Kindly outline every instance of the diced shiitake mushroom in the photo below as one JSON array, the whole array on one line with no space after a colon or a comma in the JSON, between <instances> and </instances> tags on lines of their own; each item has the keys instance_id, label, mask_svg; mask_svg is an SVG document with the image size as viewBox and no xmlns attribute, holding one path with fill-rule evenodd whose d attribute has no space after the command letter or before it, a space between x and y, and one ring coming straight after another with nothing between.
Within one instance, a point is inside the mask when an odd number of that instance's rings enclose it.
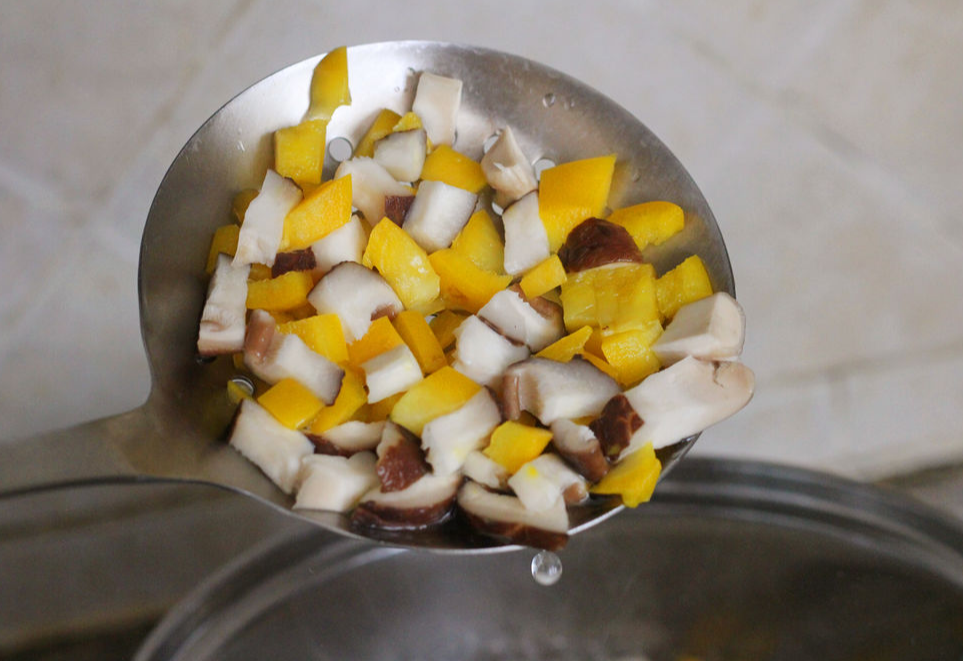
<instances>
[{"instance_id":1,"label":"diced shiitake mushroom","mask_svg":"<svg viewBox=\"0 0 963 661\"><path fill-rule=\"evenodd\" d=\"M524 464L508 481L508 485L528 509L542 511L551 507L560 499L568 505L580 503L588 497L587 485L583 477L574 471L557 455L547 452Z\"/></svg>"},{"instance_id":2,"label":"diced shiitake mushroom","mask_svg":"<svg viewBox=\"0 0 963 661\"><path fill-rule=\"evenodd\" d=\"M402 311L403 305L394 291L378 273L354 262L344 262L336 266L319 281L308 295L308 300L319 313L335 313L341 320L347 342L353 342L364 336L373 319L382 316L392 317Z\"/></svg>"},{"instance_id":3,"label":"diced shiitake mushroom","mask_svg":"<svg viewBox=\"0 0 963 661\"><path fill-rule=\"evenodd\" d=\"M600 442L593 431L587 426L578 424L570 420L562 418L551 423L552 443L556 451L585 478L592 482L597 482L603 478L608 471L610 466L602 450Z\"/></svg>"},{"instance_id":4,"label":"diced shiitake mushroom","mask_svg":"<svg viewBox=\"0 0 963 661\"><path fill-rule=\"evenodd\" d=\"M385 197L391 195L411 195L409 188L400 183L380 164L371 158L363 157L357 157L340 163L334 178L350 175L352 187L352 203L361 213L370 227L376 225L385 214Z\"/></svg>"},{"instance_id":5,"label":"diced shiitake mushroom","mask_svg":"<svg viewBox=\"0 0 963 661\"><path fill-rule=\"evenodd\" d=\"M371 490L363 496L360 503L352 514L352 523L357 526L387 529L417 529L432 526L443 522L451 515L462 476L457 474L449 476L436 476L428 473L406 488L398 491L383 492L380 487Z\"/></svg>"},{"instance_id":6,"label":"diced shiitake mushroom","mask_svg":"<svg viewBox=\"0 0 963 661\"><path fill-rule=\"evenodd\" d=\"M456 337L456 348L452 367L481 385L494 387L501 381L503 372L508 366L525 359L529 356L529 349L523 344L517 344L506 338L475 315L465 319L454 332Z\"/></svg>"},{"instance_id":7,"label":"diced shiitake mushroom","mask_svg":"<svg viewBox=\"0 0 963 661\"><path fill-rule=\"evenodd\" d=\"M371 452L360 452L349 457L315 454L304 457L301 464L295 508L332 511L344 513L354 508L359 499L378 484L378 479L375 469L375 455Z\"/></svg>"},{"instance_id":8,"label":"diced shiitake mushroom","mask_svg":"<svg viewBox=\"0 0 963 661\"><path fill-rule=\"evenodd\" d=\"M450 78L424 71L420 76L415 96L412 105L412 110L421 120L433 145L453 145L456 135L457 118L460 105L463 84L461 80Z\"/></svg>"},{"instance_id":9,"label":"diced shiitake mushroom","mask_svg":"<svg viewBox=\"0 0 963 661\"><path fill-rule=\"evenodd\" d=\"M244 361L248 368L257 376L272 384L286 378L292 378L304 386L327 405L333 404L340 390L344 372L338 365L310 349L297 335L278 332L273 316L262 310L254 310L249 318L244 345Z\"/></svg>"},{"instance_id":10,"label":"diced shiitake mushroom","mask_svg":"<svg viewBox=\"0 0 963 661\"><path fill-rule=\"evenodd\" d=\"M257 466L285 493L290 494L294 492L302 458L311 455L314 449L312 444L304 434L286 427L276 420L273 415L251 399L243 399L229 434L229 443L245 457Z\"/></svg>"},{"instance_id":11,"label":"diced shiitake mushroom","mask_svg":"<svg viewBox=\"0 0 963 661\"><path fill-rule=\"evenodd\" d=\"M484 447L491 433L502 421L501 411L491 392L483 388L463 405L454 411L431 420L423 428L421 441L426 453L428 461L435 475L451 475L460 471L469 454Z\"/></svg>"},{"instance_id":12,"label":"diced shiitake mushroom","mask_svg":"<svg viewBox=\"0 0 963 661\"><path fill-rule=\"evenodd\" d=\"M754 376L751 370L738 362L707 362L690 356L648 377L637 386L625 392L623 396L641 420L619 457L625 457L651 441L655 449L674 444L702 431L741 410L751 399L754 389ZM613 444L620 445L625 442L622 438L612 439ZM595 428L597 434L605 432L601 425ZM615 425L615 429L625 429L625 425Z\"/></svg>"},{"instance_id":13,"label":"diced shiitake mushroom","mask_svg":"<svg viewBox=\"0 0 963 661\"><path fill-rule=\"evenodd\" d=\"M350 262L361 263L362 257L367 240L367 236L357 215L352 215L348 222L314 243L310 247L315 257L316 267L321 274L328 272L341 262Z\"/></svg>"},{"instance_id":14,"label":"diced shiitake mushroom","mask_svg":"<svg viewBox=\"0 0 963 661\"><path fill-rule=\"evenodd\" d=\"M430 472L430 468L425 460L425 456L417 437L399 425L389 421L384 426L382 437L376 449L378 459L376 469L382 492L403 491Z\"/></svg>"},{"instance_id":15,"label":"diced shiitake mushroom","mask_svg":"<svg viewBox=\"0 0 963 661\"><path fill-rule=\"evenodd\" d=\"M510 127L506 126L479 163L489 184L496 192L495 203L504 209L517 200L536 189L537 185L533 167L520 148Z\"/></svg>"},{"instance_id":16,"label":"diced shiitake mushroom","mask_svg":"<svg viewBox=\"0 0 963 661\"><path fill-rule=\"evenodd\" d=\"M292 182L269 169L266 174L259 193L247 208L239 234L237 248L233 261L234 266L240 266L258 263L272 266L281 243L284 219L287 215L302 199L301 190Z\"/></svg>"},{"instance_id":17,"label":"diced shiitake mushroom","mask_svg":"<svg viewBox=\"0 0 963 661\"><path fill-rule=\"evenodd\" d=\"M423 376L420 366L415 356L407 345L401 344L366 361L362 365L368 390L368 403L377 403L393 395L403 392L421 380Z\"/></svg>"},{"instance_id":18,"label":"diced shiitake mushroom","mask_svg":"<svg viewBox=\"0 0 963 661\"><path fill-rule=\"evenodd\" d=\"M502 393L506 416L510 419L517 419L522 411L528 411L537 417L542 424L549 425L562 418L574 418L599 415L608 400L620 393L620 388L614 380L587 361L577 357L566 363L562 363L542 358L533 358L514 364L504 371Z\"/></svg>"},{"instance_id":19,"label":"diced shiitake mushroom","mask_svg":"<svg viewBox=\"0 0 963 661\"><path fill-rule=\"evenodd\" d=\"M502 216L505 234L504 269L506 273L516 276L539 264L550 256L548 236L539 214L538 192L533 190L505 209Z\"/></svg>"},{"instance_id":20,"label":"diced shiitake mushroom","mask_svg":"<svg viewBox=\"0 0 963 661\"><path fill-rule=\"evenodd\" d=\"M422 181L406 216L403 228L423 250L429 253L449 247L454 239L466 224L474 211L477 199L475 194L440 181Z\"/></svg>"},{"instance_id":21,"label":"diced shiitake mushroom","mask_svg":"<svg viewBox=\"0 0 963 661\"><path fill-rule=\"evenodd\" d=\"M621 262L634 263L643 263L642 255L633 238L625 228L605 220L590 218L581 223L572 230L557 253L567 272L575 272Z\"/></svg>"},{"instance_id":22,"label":"diced shiitake mushroom","mask_svg":"<svg viewBox=\"0 0 963 661\"><path fill-rule=\"evenodd\" d=\"M534 301L526 300L519 290L511 288L496 293L478 312L478 316L496 329L509 339L527 345L532 352L538 352L564 335L564 328L561 308L553 303L542 298L533 305Z\"/></svg>"},{"instance_id":23,"label":"diced shiitake mushroom","mask_svg":"<svg viewBox=\"0 0 963 661\"><path fill-rule=\"evenodd\" d=\"M552 506L540 511L535 511L526 507L518 497L491 492L479 484L467 481L458 492L458 504L475 528L485 533L505 538L515 543L550 550L558 550L567 543L569 521L564 499L558 498Z\"/></svg>"},{"instance_id":24,"label":"diced shiitake mushroom","mask_svg":"<svg viewBox=\"0 0 963 661\"><path fill-rule=\"evenodd\" d=\"M503 490L507 488L507 483L510 476L506 468L497 462L491 459L478 450L467 453L462 468L462 472L467 478L492 489Z\"/></svg>"},{"instance_id":25,"label":"diced shiitake mushroom","mask_svg":"<svg viewBox=\"0 0 963 661\"><path fill-rule=\"evenodd\" d=\"M426 133L423 128L414 130L393 132L375 143L374 160L387 170L398 182L413 182L420 178L426 156Z\"/></svg>"},{"instance_id":26,"label":"diced shiitake mushroom","mask_svg":"<svg viewBox=\"0 0 963 661\"><path fill-rule=\"evenodd\" d=\"M734 360L742 353L745 331L745 315L739 303L727 293L720 292L684 306L678 310L662 334L651 347L663 365L668 366L688 356L706 360L725 361Z\"/></svg>"},{"instance_id":27,"label":"diced shiitake mushroom","mask_svg":"<svg viewBox=\"0 0 963 661\"><path fill-rule=\"evenodd\" d=\"M331 455L336 455L348 457L360 452L375 450L381 439L385 423L383 421L373 422L356 421L352 420L333 427L319 434L308 433L307 436L315 446L317 453Z\"/></svg>"},{"instance_id":28,"label":"diced shiitake mushroom","mask_svg":"<svg viewBox=\"0 0 963 661\"><path fill-rule=\"evenodd\" d=\"M217 259L215 270L209 285L207 297L202 314L197 345L198 351L202 356L210 356L241 351L244 344L246 312L247 282L250 266L233 266L231 258L221 253Z\"/></svg>"}]
</instances>

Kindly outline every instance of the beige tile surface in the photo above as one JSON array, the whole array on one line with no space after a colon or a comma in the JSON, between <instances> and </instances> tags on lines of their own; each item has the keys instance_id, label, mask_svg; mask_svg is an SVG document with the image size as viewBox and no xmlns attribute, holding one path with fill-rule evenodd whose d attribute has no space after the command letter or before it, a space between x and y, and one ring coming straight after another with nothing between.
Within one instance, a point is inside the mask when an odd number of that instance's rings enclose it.
<instances>
[{"instance_id":1,"label":"beige tile surface","mask_svg":"<svg viewBox=\"0 0 963 661\"><path fill-rule=\"evenodd\" d=\"M956 3L840 2L594 2L440 3L418 0L404 3L240 0L207 2L1 3L0 10L0 271L0 437L24 434L130 408L145 397L148 378L139 338L135 276L140 233L155 189L177 151L204 120L235 93L278 68L338 45L404 38L440 39L488 46L529 56L588 82L635 113L675 151L703 189L727 238L740 296L750 317L745 359L758 373L758 396L747 410L705 435L696 452L755 457L870 477L963 458L963 304L963 240L959 150L963 140L963 80L955 72L963 42L961 11Z\"/></svg>"}]
</instances>

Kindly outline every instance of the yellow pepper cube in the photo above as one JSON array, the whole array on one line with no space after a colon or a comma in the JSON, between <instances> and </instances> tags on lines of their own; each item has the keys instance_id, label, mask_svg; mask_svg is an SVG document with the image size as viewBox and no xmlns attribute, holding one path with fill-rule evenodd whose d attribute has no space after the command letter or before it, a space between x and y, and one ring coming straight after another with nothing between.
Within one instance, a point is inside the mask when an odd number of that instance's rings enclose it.
<instances>
[{"instance_id":1,"label":"yellow pepper cube","mask_svg":"<svg viewBox=\"0 0 963 661\"><path fill-rule=\"evenodd\" d=\"M612 155L603 156L560 164L541 173L539 189L539 213L548 235L550 251L557 252L573 228L589 217L602 217L607 205L616 158Z\"/></svg>"},{"instance_id":2,"label":"yellow pepper cube","mask_svg":"<svg viewBox=\"0 0 963 661\"><path fill-rule=\"evenodd\" d=\"M477 194L487 183L483 170L478 162L444 144L439 146L426 157L420 179L427 181L440 181L455 187Z\"/></svg>"},{"instance_id":3,"label":"yellow pepper cube","mask_svg":"<svg viewBox=\"0 0 963 661\"><path fill-rule=\"evenodd\" d=\"M656 291L659 308L664 317L671 319L682 306L712 295L713 291L708 273L703 262L697 255L692 255L675 268L661 276L656 282Z\"/></svg>"},{"instance_id":4,"label":"yellow pepper cube","mask_svg":"<svg viewBox=\"0 0 963 661\"><path fill-rule=\"evenodd\" d=\"M454 332L469 315L454 312L450 310L444 310L436 315L429 323L430 328L437 339L442 349L447 350L454 345L456 339Z\"/></svg>"},{"instance_id":5,"label":"yellow pepper cube","mask_svg":"<svg viewBox=\"0 0 963 661\"><path fill-rule=\"evenodd\" d=\"M592 493L607 495L619 495L626 506L633 508L650 499L661 473L661 464L655 454L652 444L648 443L637 451L624 458L606 474L598 484L591 488Z\"/></svg>"},{"instance_id":6,"label":"yellow pepper cube","mask_svg":"<svg viewBox=\"0 0 963 661\"><path fill-rule=\"evenodd\" d=\"M390 109L382 109L377 116L354 150L354 156L373 157L375 143L391 133L394 126L402 117Z\"/></svg>"},{"instance_id":7,"label":"yellow pepper cube","mask_svg":"<svg viewBox=\"0 0 963 661\"><path fill-rule=\"evenodd\" d=\"M272 275L272 268L266 265L254 263L251 266L248 278L249 282L257 282L271 279Z\"/></svg>"},{"instance_id":8,"label":"yellow pepper cube","mask_svg":"<svg viewBox=\"0 0 963 661\"><path fill-rule=\"evenodd\" d=\"M651 332L644 330L630 330L603 338L601 344L601 350L606 362L616 369L616 379L622 387L626 388L636 384L646 377L658 371L661 367L661 363L651 348L653 340ZM656 333L656 340L660 333Z\"/></svg>"},{"instance_id":9,"label":"yellow pepper cube","mask_svg":"<svg viewBox=\"0 0 963 661\"><path fill-rule=\"evenodd\" d=\"M350 174L328 182L314 190L289 212L284 220L280 252L304 249L333 231L348 223L351 217L352 201L352 182Z\"/></svg>"},{"instance_id":10,"label":"yellow pepper cube","mask_svg":"<svg viewBox=\"0 0 963 661\"><path fill-rule=\"evenodd\" d=\"M684 225L684 213L681 207L671 202L659 201L653 201L619 209L612 212L607 220L625 228L633 238L640 251L650 245L660 245L683 229Z\"/></svg>"},{"instance_id":11,"label":"yellow pepper cube","mask_svg":"<svg viewBox=\"0 0 963 661\"><path fill-rule=\"evenodd\" d=\"M508 287L511 282L511 276L503 275L481 269L470 260L453 249L449 248L437 251L429 256L432 265L440 278L441 295L449 309L462 310L475 313L489 301L494 294Z\"/></svg>"},{"instance_id":12,"label":"yellow pepper cube","mask_svg":"<svg viewBox=\"0 0 963 661\"><path fill-rule=\"evenodd\" d=\"M401 392L378 401L378 402L367 404L362 412L364 422L382 422L388 420L392 410L405 393Z\"/></svg>"},{"instance_id":13,"label":"yellow pepper cube","mask_svg":"<svg viewBox=\"0 0 963 661\"><path fill-rule=\"evenodd\" d=\"M324 157L327 121L323 120L309 120L297 125L277 130L274 135L275 151L275 170L282 176L290 178L299 184L320 184Z\"/></svg>"},{"instance_id":14,"label":"yellow pepper cube","mask_svg":"<svg viewBox=\"0 0 963 661\"><path fill-rule=\"evenodd\" d=\"M388 317L380 317L372 322L364 336L348 345L347 349L350 366L360 370L363 363L391 349L404 343L402 338L395 329Z\"/></svg>"},{"instance_id":15,"label":"yellow pepper cube","mask_svg":"<svg viewBox=\"0 0 963 661\"><path fill-rule=\"evenodd\" d=\"M505 468L510 474L514 474L523 465L539 456L552 439L552 432L545 429L530 426L511 421L505 421L492 432L490 444L483 451L485 455Z\"/></svg>"},{"instance_id":16,"label":"yellow pepper cube","mask_svg":"<svg viewBox=\"0 0 963 661\"><path fill-rule=\"evenodd\" d=\"M601 357L588 352L581 352L580 357L589 362L598 369L613 379L618 380L618 371Z\"/></svg>"},{"instance_id":17,"label":"yellow pepper cube","mask_svg":"<svg viewBox=\"0 0 963 661\"><path fill-rule=\"evenodd\" d=\"M333 404L322 408L310 423L309 432L316 434L320 434L351 419L359 409L367 403L367 394L364 387L363 378L348 368L343 378L341 388Z\"/></svg>"},{"instance_id":18,"label":"yellow pepper cube","mask_svg":"<svg viewBox=\"0 0 963 661\"><path fill-rule=\"evenodd\" d=\"M337 314L314 314L302 319L279 324L278 328L279 332L294 334L301 338L310 349L336 363L342 364L348 361L348 352L341 322Z\"/></svg>"},{"instance_id":19,"label":"yellow pepper cube","mask_svg":"<svg viewBox=\"0 0 963 661\"><path fill-rule=\"evenodd\" d=\"M504 245L497 229L487 211L481 209L473 214L465 226L453 241L451 248L466 257L481 269L499 274L503 274L504 256Z\"/></svg>"},{"instance_id":20,"label":"yellow pepper cube","mask_svg":"<svg viewBox=\"0 0 963 661\"><path fill-rule=\"evenodd\" d=\"M387 218L383 218L372 230L363 257L364 266L374 267L395 291L405 308L419 310L428 306L437 299L440 291L440 279L433 267L426 252L403 229Z\"/></svg>"},{"instance_id":21,"label":"yellow pepper cube","mask_svg":"<svg viewBox=\"0 0 963 661\"><path fill-rule=\"evenodd\" d=\"M480 390L481 386L451 367L445 366L426 377L407 391L395 404L390 415L391 420L409 430L420 437L425 424L436 418L454 411L463 405Z\"/></svg>"},{"instance_id":22,"label":"yellow pepper cube","mask_svg":"<svg viewBox=\"0 0 963 661\"><path fill-rule=\"evenodd\" d=\"M232 212L239 224L243 224L247 209L250 204L259 193L258 189L244 189L235 195L232 201Z\"/></svg>"},{"instance_id":23,"label":"yellow pepper cube","mask_svg":"<svg viewBox=\"0 0 963 661\"><path fill-rule=\"evenodd\" d=\"M561 298L565 325L570 331L588 325L600 328L610 334L643 327L651 322L661 320L656 291L655 271L651 264L626 264L594 268L570 274L561 287Z\"/></svg>"},{"instance_id":24,"label":"yellow pepper cube","mask_svg":"<svg viewBox=\"0 0 963 661\"><path fill-rule=\"evenodd\" d=\"M588 326L583 326L582 328L560 339L538 352L535 356L561 362L568 362L576 355L582 352L586 343L592 334L592 328Z\"/></svg>"},{"instance_id":25,"label":"yellow pepper cube","mask_svg":"<svg viewBox=\"0 0 963 661\"><path fill-rule=\"evenodd\" d=\"M399 118L392 128L390 132L404 132L423 128L423 124L419 116L414 111L410 111Z\"/></svg>"},{"instance_id":26,"label":"yellow pepper cube","mask_svg":"<svg viewBox=\"0 0 963 661\"><path fill-rule=\"evenodd\" d=\"M567 280L567 275L559 257L553 254L527 272L522 278L519 284L527 298L536 298L559 286Z\"/></svg>"},{"instance_id":27,"label":"yellow pepper cube","mask_svg":"<svg viewBox=\"0 0 963 661\"><path fill-rule=\"evenodd\" d=\"M398 314L392 321L395 329L413 353L424 374L430 374L447 365L443 350L437 338L425 318L421 313L411 310L405 310Z\"/></svg>"},{"instance_id":28,"label":"yellow pepper cube","mask_svg":"<svg viewBox=\"0 0 963 661\"><path fill-rule=\"evenodd\" d=\"M293 310L307 303L307 296L315 284L309 273L300 271L290 271L275 278L259 281L249 282L246 304L248 309L261 309L271 312Z\"/></svg>"},{"instance_id":29,"label":"yellow pepper cube","mask_svg":"<svg viewBox=\"0 0 963 661\"><path fill-rule=\"evenodd\" d=\"M215 231L212 240L207 260L206 271L209 275L213 273L216 266L218 255L222 253L231 256L235 254L237 246L240 228L238 225L231 224L218 227Z\"/></svg>"},{"instance_id":30,"label":"yellow pepper cube","mask_svg":"<svg viewBox=\"0 0 963 661\"><path fill-rule=\"evenodd\" d=\"M257 398L258 403L262 406L284 425L291 429L299 429L318 414L325 404L307 388L299 382L290 378L285 378L275 384Z\"/></svg>"},{"instance_id":31,"label":"yellow pepper cube","mask_svg":"<svg viewBox=\"0 0 963 661\"><path fill-rule=\"evenodd\" d=\"M310 90L310 103L308 113L308 118L329 120L337 107L343 105L349 105L351 101L348 79L348 70L347 53L345 47L339 47L326 54L315 67L312 78Z\"/></svg>"}]
</instances>

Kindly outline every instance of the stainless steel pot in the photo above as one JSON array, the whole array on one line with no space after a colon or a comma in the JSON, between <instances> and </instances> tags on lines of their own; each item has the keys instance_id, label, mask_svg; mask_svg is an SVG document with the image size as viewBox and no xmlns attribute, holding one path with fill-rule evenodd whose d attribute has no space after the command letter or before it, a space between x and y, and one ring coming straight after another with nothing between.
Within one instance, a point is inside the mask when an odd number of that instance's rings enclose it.
<instances>
[{"instance_id":1,"label":"stainless steel pot","mask_svg":"<svg viewBox=\"0 0 963 661\"><path fill-rule=\"evenodd\" d=\"M561 556L565 572L556 586L539 586L530 575L531 553L454 557L371 546L313 531L271 543L222 571L179 605L147 639L136 661L276 659L606 659L610 660L715 659L863 659L963 659L963 529L959 522L882 490L810 472L753 463L692 459L682 463L658 490L654 501L572 540Z\"/></svg>"}]
</instances>

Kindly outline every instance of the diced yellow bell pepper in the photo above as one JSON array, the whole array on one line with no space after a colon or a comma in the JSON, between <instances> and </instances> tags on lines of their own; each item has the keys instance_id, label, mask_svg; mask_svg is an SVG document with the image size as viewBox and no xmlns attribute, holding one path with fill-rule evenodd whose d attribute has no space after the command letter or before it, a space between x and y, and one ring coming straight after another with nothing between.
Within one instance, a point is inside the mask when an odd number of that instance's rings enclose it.
<instances>
[{"instance_id":1,"label":"diced yellow bell pepper","mask_svg":"<svg viewBox=\"0 0 963 661\"><path fill-rule=\"evenodd\" d=\"M336 108L342 105L349 105L351 101L348 79L348 68L346 47L339 47L326 54L315 67L312 78L310 92L310 106L307 114L310 119L330 119Z\"/></svg>"},{"instance_id":2,"label":"diced yellow bell pepper","mask_svg":"<svg viewBox=\"0 0 963 661\"><path fill-rule=\"evenodd\" d=\"M502 276L490 271L482 270L471 261L453 249L449 248L437 251L429 256L431 263L441 280L441 295L449 309L464 310L475 313L488 302L493 295L509 286L512 277L508 275Z\"/></svg>"},{"instance_id":3,"label":"diced yellow bell pepper","mask_svg":"<svg viewBox=\"0 0 963 661\"><path fill-rule=\"evenodd\" d=\"M334 403L321 409L310 423L309 432L316 434L320 434L349 420L367 401L367 394L365 390L362 377L350 369L346 369L341 388Z\"/></svg>"},{"instance_id":4,"label":"diced yellow bell pepper","mask_svg":"<svg viewBox=\"0 0 963 661\"><path fill-rule=\"evenodd\" d=\"M624 504L629 507L635 507L651 498L661 472L661 464L655 454L652 444L648 443L637 451L624 458L610 470L602 480L590 489L592 493L607 495L620 495Z\"/></svg>"},{"instance_id":5,"label":"diced yellow bell pepper","mask_svg":"<svg viewBox=\"0 0 963 661\"><path fill-rule=\"evenodd\" d=\"M307 296L315 284L309 273L300 271L290 271L275 278L259 281L249 282L246 305L248 309L262 309L270 312L294 310L307 302Z\"/></svg>"},{"instance_id":6,"label":"diced yellow bell pepper","mask_svg":"<svg viewBox=\"0 0 963 661\"><path fill-rule=\"evenodd\" d=\"M393 408L405 393L401 392L380 400L377 402L367 404L359 413L363 421L368 422L382 422L387 420Z\"/></svg>"},{"instance_id":7,"label":"diced yellow bell pepper","mask_svg":"<svg viewBox=\"0 0 963 661\"><path fill-rule=\"evenodd\" d=\"M616 380L618 379L618 372L614 367L610 365L602 358L586 351L581 353L580 357L589 362L598 369L607 375Z\"/></svg>"},{"instance_id":8,"label":"diced yellow bell pepper","mask_svg":"<svg viewBox=\"0 0 963 661\"><path fill-rule=\"evenodd\" d=\"M307 388L299 382L291 378L286 378L279 381L257 398L258 403L273 415L277 420L290 429L299 429L318 414L324 406L323 402Z\"/></svg>"},{"instance_id":9,"label":"diced yellow bell pepper","mask_svg":"<svg viewBox=\"0 0 963 661\"><path fill-rule=\"evenodd\" d=\"M363 363L391 349L404 343L402 338L395 329L388 317L380 317L372 322L364 336L348 345L347 349L349 358L349 364L356 369L360 370Z\"/></svg>"},{"instance_id":10,"label":"diced yellow bell pepper","mask_svg":"<svg viewBox=\"0 0 963 661\"><path fill-rule=\"evenodd\" d=\"M505 468L510 474L514 474L523 465L539 456L552 439L552 434L550 430L530 426L511 421L507 421L496 427L492 434L490 444L482 451L485 455Z\"/></svg>"},{"instance_id":11,"label":"diced yellow bell pepper","mask_svg":"<svg viewBox=\"0 0 963 661\"><path fill-rule=\"evenodd\" d=\"M352 208L352 182L350 174L325 183L316 189L306 197L288 213L284 220L281 244L279 250L283 252L307 248L316 241L349 222Z\"/></svg>"},{"instance_id":12,"label":"diced yellow bell pepper","mask_svg":"<svg viewBox=\"0 0 963 661\"><path fill-rule=\"evenodd\" d=\"M382 109L356 147L354 151L354 156L369 157L373 157L375 143L391 133L393 128L402 117L390 109Z\"/></svg>"},{"instance_id":13,"label":"diced yellow bell pepper","mask_svg":"<svg viewBox=\"0 0 963 661\"><path fill-rule=\"evenodd\" d=\"M272 275L272 271L271 267L263 264L254 263L251 266L248 278L249 282L257 282L271 279Z\"/></svg>"},{"instance_id":14,"label":"diced yellow bell pepper","mask_svg":"<svg viewBox=\"0 0 963 661\"><path fill-rule=\"evenodd\" d=\"M531 298L536 298L559 286L567 280L567 275L560 259L556 254L552 255L528 271L522 278L519 284L526 297Z\"/></svg>"},{"instance_id":15,"label":"diced yellow bell pepper","mask_svg":"<svg viewBox=\"0 0 963 661\"><path fill-rule=\"evenodd\" d=\"M440 291L440 279L426 253L403 229L387 218L383 218L372 230L363 257L364 266L375 267L396 293L406 309L421 310L437 299Z\"/></svg>"},{"instance_id":16,"label":"diced yellow bell pepper","mask_svg":"<svg viewBox=\"0 0 963 661\"><path fill-rule=\"evenodd\" d=\"M561 287L561 297L565 325L570 331L588 325L601 328L609 334L644 327L650 322L661 320L656 296L655 271L651 264L622 264L599 267L570 274Z\"/></svg>"},{"instance_id":17,"label":"diced yellow bell pepper","mask_svg":"<svg viewBox=\"0 0 963 661\"><path fill-rule=\"evenodd\" d=\"M538 352L535 356L561 362L568 362L576 355L582 352L585 344L592 334L592 328L588 326L583 327L572 333L559 339L555 342Z\"/></svg>"},{"instance_id":18,"label":"diced yellow bell pepper","mask_svg":"<svg viewBox=\"0 0 963 661\"><path fill-rule=\"evenodd\" d=\"M682 306L709 296L713 293L708 273L703 262L696 254L689 257L676 267L656 280L656 291L659 308L662 314L667 318L671 319Z\"/></svg>"},{"instance_id":19,"label":"diced yellow bell pepper","mask_svg":"<svg viewBox=\"0 0 963 661\"><path fill-rule=\"evenodd\" d=\"M539 213L548 235L550 251L557 252L573 228L589 217L602 217L607 205L616 158L612 155L603 156L560 164L541 173L539 189Z\"/></svg>"},{"instance_id":20,"label":"diced yellow bell pepper","mask_svg":"<svg viewBox=\"0 0 963 661\"><path fill-rule=\"evenodd\" d=\"M229 224L217 228L214 233L209 251L206 269L207 274L212 274L215 269L218 255L222 253L231 256L235 254L237 246L240 227L235 224Z\"/></svg>"},{"instance_id":21,"label":"diced yellow bell pepper","mask_svg":"<svg viewBox=\"0 0 963 661\"><path fill-rule=\"evenodd\" d=\"M237 405L244 399L253 399L250 393L245 388L238 384L235 380L232 379L227 381L227 392L230 403Z\"/></svg>"},{"instance_id":22,"label":"diced yellow bell pepper","mask_svg":"<svg viewBox=\"0 0 963 661\"><path fill-rule=\"evenodd\" d=\"M275 170L282 176L289 178L300 184L318 185L321 181L326 139L326 120L316 119L302 122L301 124L277 130L274 135L275 151Z\"/></svg>"},{"instance_id":23,"label":"diced yellow bell pepper","mask_svg":"<svg viewBox=\"0 0 963 661\"><path fill-rule=\"evenodd\" d=\"M256 189L244 189L235 195L232 202L232 212L239 224L243 224L244 218L248 207L253 200L260 192Z\"/></svg>"},{"instance_id":24,"label":"diced yellow bell pepper","mask_svg":"<svg viewBox=\"0 0 963 661\"><path fill-rule=\"evenodd\" d=\"M423 128L423 124L419 116L411 110L404 115L398 118L398 120L392 128L390 132L403 132Z\"/></svg>"},{"instance_id":25,"label":"diced yellow bell pepper","mask_svg":"<svg viewBox=\"0 0 963 661\"><path fill-rule=\"evenodd\" d=\"M651 344L656 340L661 333L661 325L654 321L658 329L657 333L644 330L631 330L604 337L601 342L601 350L607 363L614 367L617 375L616 379L623 388L630 387L661 368L661 363L651 348Z\"/></svg>"},{"instance_id":26,"label":"diced yellow bell pepper","mask_svg":"<svg viewBox=\"0 0 963 661\"><path fill-rule=\"evenodd\" d=\"M684 213L681 207L670 202L660 201L653 201L619 209L612 212L607 220L625 228L633 238L640 250L650 245L660 245L684 228Z\"/></svg>"},{"instance_id":27,"label":"diced yellow bell pepper","mask_svg":"<svg viewBox=\"0 0 963 661\"><path fill-rule=\"evenodd\" d=\"M409 430L420 437L425 424L438 417L450 413L459 408L478 392L481 386L449 366L445 366L429 375L411 388L397 401L390 414L391 420Z\"/></svg>"},{"instance_id":28,"label":"diced yellow bell pepper","mask_svg":"<svg viewBox=\"0 0 963 661\"><path fill-rule=\"evenodd\" d=\"M487 211L480 209L471 216L465 226L453 241L451 248L466 257L481 269L499 274L503 274L504 258L504 245L496 227Z\"/></svg>"},{"instance_id":29,"label":"diced yellow bell pepper","mask_svg":"<svg viewBox=\"0 0 963 661\"><path fill-rule=\"evenodd\" d=\"M479 163L446 145L442 144L429 154L425 161L421 175L421 179L425 181L440 181L455 187L477 194L487 183L484 173Z\"/></svg>"},{"instance_id":30,"label":"diced yellow bell pepper","mask_svg":"<svg viewBox=\"0 0 963 661\"><path fill-rule=\"evenodd\" d=\"M449 349L455 342L455 337L454 332L461 324L468 315L455 312L448 310L444 310L436 315L429 323L431 329L443 350Z\"/></svg>"},{"instance_id":31,"label":"diced yellow bell pepper","mask_svg":"<svg viewBox=\"0 0 963 661\"><path fill-rule=\"evenodd\" d=\"M395 316L392 322L398 333L411 350L425 375L430 374L447 365L443 350L424 316L419 312L412 310L404 310Z\"/></svg>"},{"instance_id":32,"label":"diced yellow bell pepper","mask_svg":"<svg viewBox=\"0 0 963 661\"><path fill-rule=\"evenodd\" d=\"M295 334L312 350L338 364L345 364L348 360L348 352L341 322L337 314L330 313L326 314L315 314L306 318L279 324L278 328L279 332Z\"/></svg>"}]
</instances>

